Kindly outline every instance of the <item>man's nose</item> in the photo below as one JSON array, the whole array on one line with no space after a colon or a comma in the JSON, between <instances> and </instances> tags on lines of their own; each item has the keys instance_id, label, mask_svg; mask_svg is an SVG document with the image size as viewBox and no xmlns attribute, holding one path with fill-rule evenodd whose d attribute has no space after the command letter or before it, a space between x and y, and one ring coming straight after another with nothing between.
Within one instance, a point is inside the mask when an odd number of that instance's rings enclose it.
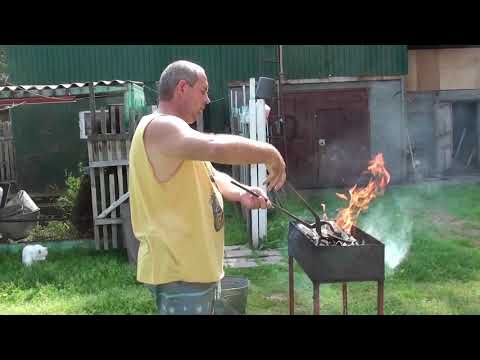
<instances>
[{"instance_id":1,"label":"man's nose","mask_svg":"<svg viewBox=\"0 0 480 360\"><path fill-rule=\"evenodd\" d=\"M210 100L208 95L206 95L206 105L210 104L211 100Z\"/></svg>"}]
</instances>

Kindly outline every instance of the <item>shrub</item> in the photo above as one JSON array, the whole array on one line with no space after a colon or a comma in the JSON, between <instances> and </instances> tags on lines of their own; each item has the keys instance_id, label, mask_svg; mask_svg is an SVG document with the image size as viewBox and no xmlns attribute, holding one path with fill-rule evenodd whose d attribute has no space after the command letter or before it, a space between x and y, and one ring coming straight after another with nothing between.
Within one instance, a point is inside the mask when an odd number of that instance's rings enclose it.
<instances>
[{"instance_id":1,"label":"shrub","mask_svg":"<svg viewBox=\"0 0 480 360\"><path fill-rule=\"evenodd\" d=\"M65 179L66 190L63 195L60 196L57 201L57 206L63 213L67 217L72 217L72 211L75 205L77 199L80 186L80 178L72 175L71 173L65 172L66 181Z\"/></svg>"},{"instance_id":2,"label":"shrub","mask_svg":"<svg viewBox=\"0 0 480 360\"><path fill-rule=\"evenodd\" d=\"M31 231L25 241L35 241L58 240L67 240L79 238L79 233L70 221L53 221L44 226L40 225L35 226Z\"/></svg>"},{"instance_id":3,"label":"shrub","mask_svg":"<svg viewBox=\"0 0 480 360\"><path fill-rule=\"evenodd\" d=\"M61 221L52 221L44 225L38 225L34 227L25 240L30 241L77 239L83 237L88 237L93 235L91 208L91 197L89 177L84 175L78 177L66 171L65 174L65 189L60 197L56 200L56 205L64 217L70 219Z\"/></svg>"},{"instance_id":4,"label":"shrub","mask_svg":"<svg viewBox=\"0 0 480 360\"><path fill-rule=\"evenodd\" d=\"M90 179L88 175L82 175L79 181L80 182L78 191L74 203L72 210L71 219L72 223L76 228L79 233L84 237L89 238L93 236L93 217L92 212L91 189Z\"/></svg>"}]
</instances>

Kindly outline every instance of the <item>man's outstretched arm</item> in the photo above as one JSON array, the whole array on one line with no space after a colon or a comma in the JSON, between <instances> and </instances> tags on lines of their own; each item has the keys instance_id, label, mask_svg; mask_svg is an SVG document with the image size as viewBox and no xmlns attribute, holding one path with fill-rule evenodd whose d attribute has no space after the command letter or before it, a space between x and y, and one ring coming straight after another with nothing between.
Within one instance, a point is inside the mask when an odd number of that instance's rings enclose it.
<instances>
[{"instance_id":1,"label":"man's outstretched arm","mask_svg":"<svg viewBox=\"0 0 480 360\"><path fill-rule=\"evenodd\" d=\"M262 196L260 197L256 197L250 194L244 190L238 187L231 183L233 179L227 174L217 170L215 170L214 177L217 184L222 195L226 200L234 202L240 202L244 206L251 209L264 208L272 207L267 195L263 189L256 187L252 187L244 184L240 184L252 191Z\"/></svg>"}]
</instances>

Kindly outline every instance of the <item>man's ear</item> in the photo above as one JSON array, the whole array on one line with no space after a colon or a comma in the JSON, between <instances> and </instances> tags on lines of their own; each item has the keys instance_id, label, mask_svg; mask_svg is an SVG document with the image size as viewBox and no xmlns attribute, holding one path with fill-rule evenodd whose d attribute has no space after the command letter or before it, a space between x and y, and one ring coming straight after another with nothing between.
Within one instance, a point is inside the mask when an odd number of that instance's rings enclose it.
<instances>
[{"instance_id":1,"label":"man's ear","mask_svg":"<svg viewBox=\"0 0 480 360\"><path fill-rule=\"evenodd\" d=\"M188 86L189 86L188 82L185 80L180 80L177 85L176 90L181 94L183 94Z\"/></svg>"}]
</instances>

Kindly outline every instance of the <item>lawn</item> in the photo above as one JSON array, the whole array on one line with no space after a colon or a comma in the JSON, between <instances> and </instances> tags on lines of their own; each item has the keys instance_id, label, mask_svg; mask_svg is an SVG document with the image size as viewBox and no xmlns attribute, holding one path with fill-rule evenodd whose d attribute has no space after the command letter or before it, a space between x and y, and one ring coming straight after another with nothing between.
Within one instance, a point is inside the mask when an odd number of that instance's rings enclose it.
<instances>
[{"instance_id":1,"label":"lawn","mask_svg":"<svg viewBox=\"0 0 480 360\"><path fill-rule=\"evenodd\" d=\"M385 314L480 314L480 184L448 184L443 181L404 186L391 186L383 197L377 198L359 220L359 226L385 243L386 251ZM143 286L135 281L135 269L128 264L126 254L121 251L98 252L88 248L63 248L51 246L47 260L26 269L20 262L20 248L0 251L0 314L154 314L155 310L150 294ZM248 269L226 269L226 274L247 276L250 281L247 309L247 314L288 314L288 267L286 261L282 263ZM376 282L360 283L349 283L349 314L376 314ZM264 244L264 248L276 248L286 255L288 217L277 211L269 210L268 239ZM296 314L308 314L312 313L312 284L298 265L295 270ZM245 229L239 209L227 204L226 215L226 245L246 243ZM320 289L322 314L341 314L341 284L323 284ZM319 210L322 202L326 204L328 213L331 218L345 202L336 198L334 189L307 194L308 201ZM299 216L309 218L309 213L294 196L282 196L283 205Z\"/></svg>"}]
</instances>

